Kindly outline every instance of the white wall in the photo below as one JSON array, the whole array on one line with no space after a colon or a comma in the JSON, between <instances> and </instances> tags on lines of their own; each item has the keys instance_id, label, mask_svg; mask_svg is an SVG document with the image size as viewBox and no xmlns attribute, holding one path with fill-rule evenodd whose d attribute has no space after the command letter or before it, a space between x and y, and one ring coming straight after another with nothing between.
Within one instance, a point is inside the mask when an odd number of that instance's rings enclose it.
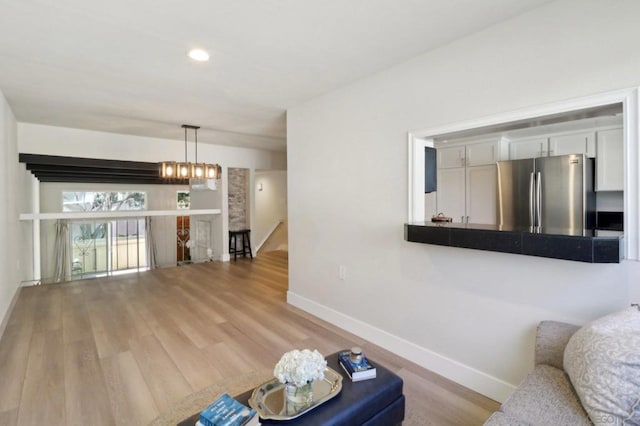
<instances>
[{"instance_id":1,"label":"white wall","mask_svg":"<svg viewBox=\"0 0 640 426\"><path fill-rule=\"evenodd\" d=\"M255 225L252 230L254 241L256 241L255 251L259 249L276 227L287 219L287 175L286 171L257 171L255 175L255 183L253 190L255 193ZM258 190L260 185L262 185L262 190Z\"/></svg>"},{"instance_id":2,"label":"white wall","mask_svg":"<svg viewBox=\"0 0 640 426\"><path fill-rule=\"evenodd\" d=\"M0 246L0 270L2 274L0 281L0 336L4 330L12 303L15 299L21 281L29 279L32 272L32 264L30 258L24 254L30 252L31 242L31 229L29 225L20 223L17 219L21 208L31 208L32 198L32 180L26 172L24 166L18 163L17 136L17 123L11 109L2 93L0 93L0 200L3 200L3 206L0 210L0 241L4 242Z\"/></svg>"},{"instance_id":3,"label":"white wall","mask_svg":"<svg viewBox=\"0 0 640 426\"><path fill-rule=\"evenodd\" d=\"M636 49L640 33L636 18L640 13L640 2L629 0L606 2L598 0L565 0L549 4L288 111L290 283L288 301L374 341L433 370L501 401L532 367L535 324L544 319L583 322L621 308L640 297L640 263L598 265L404 242L403 225L407 216L407 132L472 119L640 84L640 50ZM338 280L338 266L346 266L346 280Z\"/></svg>"},{"instance_id":4,"label":"white wall","mask_svg":"<svg viewBox=\"0 0 640 426\"><path fill-rule=\"evenodd\" d=\"M176 140L152 138L86 130L24 123L18 123L20 153L26 153L122 160L155 162L184 159L184 131L176 125ZM198 162L218 163L224 167L239 167L286 170L286 154L280 152L206 144L201 140L198 145ZM194 161L195 151L193 141L188 141L188 160Z\"/></svg>"}]
</instances>

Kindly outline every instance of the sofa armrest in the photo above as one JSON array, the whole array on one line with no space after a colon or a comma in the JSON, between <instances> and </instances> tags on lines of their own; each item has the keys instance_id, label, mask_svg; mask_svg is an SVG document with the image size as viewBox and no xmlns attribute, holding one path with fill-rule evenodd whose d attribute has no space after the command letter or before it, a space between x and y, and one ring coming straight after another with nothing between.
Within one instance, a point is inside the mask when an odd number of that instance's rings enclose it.
<instances>
[{"instance_id":1,"label":"sofa armrest","mask_svg":"<svg viewBox=\"0 0 640 426\"><path fill-rule=\"evenodd\" d=\"M570 338L580 327L576 325L553 321L543 321L537 326L535 356L535 364L547 364L563 370L563 364L564 350Z\"/></svg>"}]
</instances>

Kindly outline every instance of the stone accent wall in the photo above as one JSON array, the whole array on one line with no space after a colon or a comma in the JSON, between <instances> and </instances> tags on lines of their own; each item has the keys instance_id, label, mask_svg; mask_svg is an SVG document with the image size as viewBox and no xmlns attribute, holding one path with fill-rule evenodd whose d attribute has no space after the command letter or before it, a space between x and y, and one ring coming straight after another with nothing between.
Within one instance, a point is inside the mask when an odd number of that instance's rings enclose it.
<instances>
[{"instance_id":1,"label":"stone accent wall","mask_svg":"<svg viewBox=\"0 0 640 426\"><path fill-rule=\"evenodd\" d=\"M228 168L228 201L229 223L229 230L236 230L248 228L248 217L247 213L248 193L249 169L241 168Z\"/></svg>"}]
</instances>

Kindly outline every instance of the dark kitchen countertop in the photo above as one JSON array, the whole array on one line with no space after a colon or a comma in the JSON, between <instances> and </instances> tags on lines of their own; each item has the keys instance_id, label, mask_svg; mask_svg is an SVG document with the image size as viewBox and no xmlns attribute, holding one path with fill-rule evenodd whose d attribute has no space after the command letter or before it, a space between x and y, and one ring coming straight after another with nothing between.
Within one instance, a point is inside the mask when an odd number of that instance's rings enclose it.
<instances>
[{"instance_id":1,"label":"dark kitchen countertop","mask_svg":"<svg viewBox=\"0 0 640 426\"><path fill-rule=\"evenodd\" d=\"M573 234L567 229L544 229L543 232L533 230L528 227L510 227L494 225L433 222L415 222L405 224L405 240L412 242L517 254L594 263L619 263L623 256L622 236L597 236L595 230L584 230L578 235Z\"/></svg>"},{"instance_id":2,"label":"dark kitchen countertop","mask_svg":"<svg viewBox=\"0 0 640 426\"><path fill-rule=\"evenodd\" d=\"M585 229L578 233L569 229L563 228L546 228L538 230L534 230L529 227L519 227L500 225L474 224L472 223L469 224L445 222L423 222L413 222L408 225L417 226L441 228L493 231L523 233L538 234L562 236L573 236L599 238L618 238L614 236L600 236L596 235L595 229Z\"/></svg>"}]
</instances>

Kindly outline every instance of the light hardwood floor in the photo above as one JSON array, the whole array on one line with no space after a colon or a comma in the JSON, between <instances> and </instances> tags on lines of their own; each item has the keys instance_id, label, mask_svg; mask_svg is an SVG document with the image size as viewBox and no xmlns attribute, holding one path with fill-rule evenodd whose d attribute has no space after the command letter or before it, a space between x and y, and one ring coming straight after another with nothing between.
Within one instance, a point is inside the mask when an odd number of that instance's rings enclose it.
<instances>
[{"instance_id":1,"label":"light hardwood floor","mask_svg":"<svg viewBox=\"0 0 640 426\"><path fill-rule=\"evenodd\" d=\"M296 348L315 348L326 354L358 344L373 359L391 369L403 378L407 407L407 424L460 425L479 425L498 407L497 403L441 377L366 341L288 305L285 300L287 284L287 252L275 251L262 254L252 261L245 259L229 263L217 262L154 270L149 272L56 285L22 288L0 344L0 425L144 425L186 396L216 382L251 371L272 368L283 352Z\"/></svg>"}]
</instances>

